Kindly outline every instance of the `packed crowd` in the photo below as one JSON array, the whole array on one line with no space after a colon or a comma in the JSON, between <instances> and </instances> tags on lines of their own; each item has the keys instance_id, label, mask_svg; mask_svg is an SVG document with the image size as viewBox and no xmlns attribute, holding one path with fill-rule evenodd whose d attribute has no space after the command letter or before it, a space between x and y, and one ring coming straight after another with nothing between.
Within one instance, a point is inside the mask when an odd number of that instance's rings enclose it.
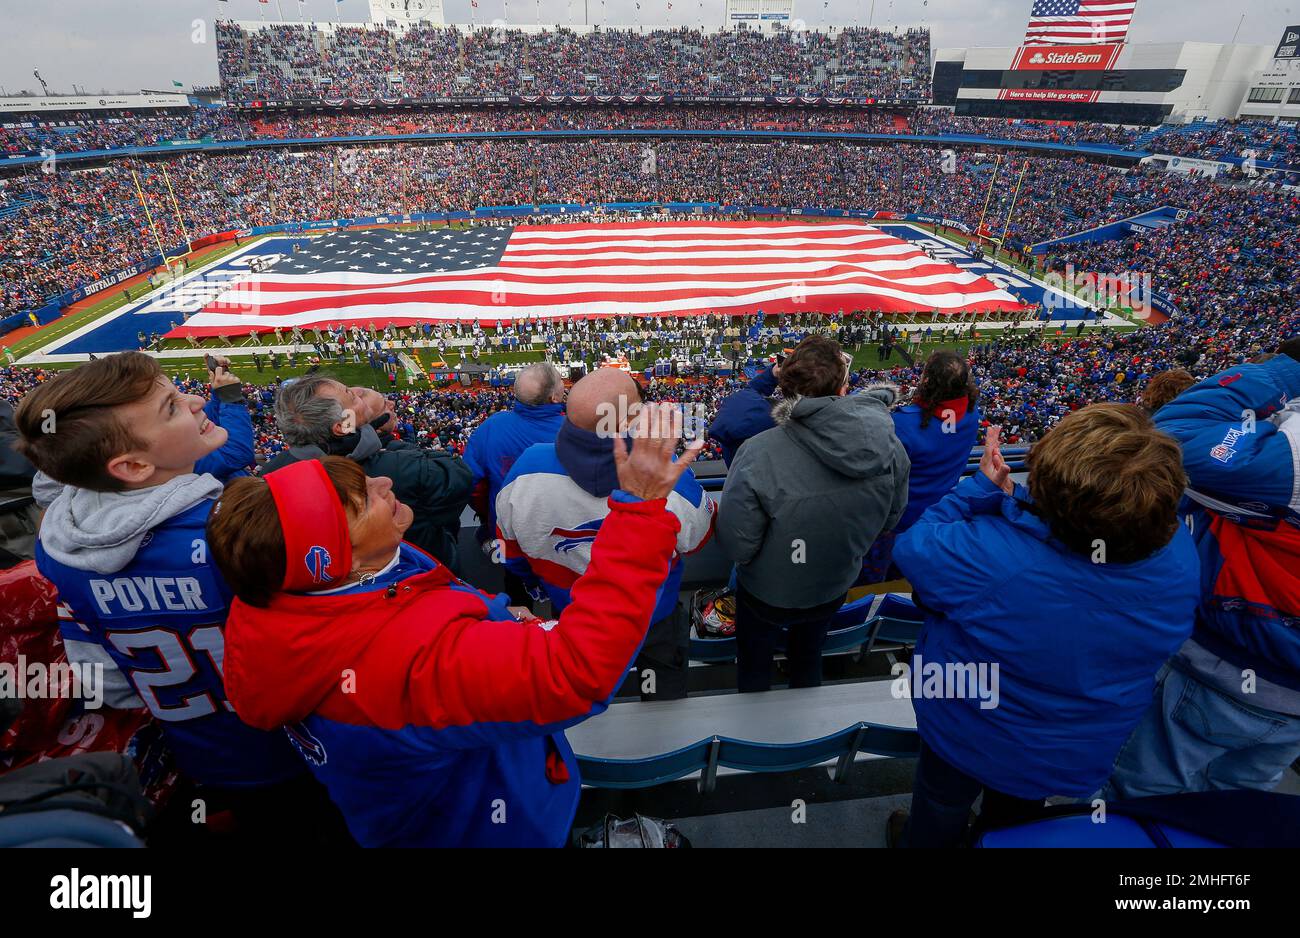
<instances>
[{"instance_id":1,"label":"packed crowd","mask_svg":"<svg viewBox=\"0 0 1300 938\"><path fill-rule=\"evenodd\" d=\"M231 101L401 98L543 94L826 95L922 101L930 99L928 30L900 32L854 27L828 33L729 31L707 33L691 29L641 31L601 29L581 33L565 28L532 34L517 30L484 28L463 33L454 28L419 27L396 32L375 28L275 25L248 32L230 21L217 23L218 62L223 88Z\"/></svg>"},{"instance_id":2,"label":"packed crowd","mask_svg":"<svg viewBox=\"0 0 1300 938\"><path fill-rule=\"evenodd\" d=\"M30 384L6 430L6 466L25 472L43 514L34 558L4 581L10 648L113 669L102 704L135 720L156 720L175 775L157 805L189 816L192 791L230 836L372 846L564 846L581 789L577 762L562 729L603 711L626 684L630 661L644 700L678 700L689 692L689 633L678 601L686 558L712 537L731 562L738 693L768 692L779 640L791 689L819 687L828 627L852 586L905 577L923 623L906 680L920 739L910 810L890 816L889 845L956 847L992 828L1039 818L1048 797L1104 802L1120 816L1141 796L1274 789L1300 751L1300 656L1285 624L1295 616L1298 499L1291 421L1300 418L1300 335L1259 346L1215 349L1236 361L1216 374L1212 355L1150 377L1137 404L1080 402L1034 445L1019 483L1002 453L1003 431L982 408L982 366L944 349L927 357L909 393L888 382L856 383L841 342L813 333L745 384L708 390L717 412L708 429L729 465L720 501L705 492L691 470L702 449L679 407L648 400L629 374L606 367L567 386L551 364L528 365L510 390L384 396L316 373L264 389L246 388L217 360L202 380L169 381L151 356L124 352L53 377L9 372L4 379ZM137 789L139 748L114 737L94 761L67 746L47 711L69 707L62 699L4 711L25 747L5 752L0 781L56 791L68 772ZM179 682L112 637L147 623L191 663ZM954 672L995 661L1001 680L927 692L921 662ZM469 575L460 518L468 506L479 519L482 546L501 568ZM254 463L254 442L270 421L286 445ZM126 829L161 839L158 819L127 813ZM1081 825L1078 846L1109 836L1112 825ZM91 795L67 809L107 813L108 799ZM1179 720L1172 706L1196 695L1197 721ZM508 797L514 823L493 823L489 808ZM63 635L61 648L41 639L34 616ZM972 445L983 438L979 471L965 479ZM416 419L441 422L421 446ZM1181 824L1211 821L1189 805Z\"/></svg>"},{"instance_id":3,"label":"packed crowd","mask_svg":"<svg viewBox=\"0 0 1300 938\"><path fill-rule=\"evenodd\" d=\"M1294 222L1294 195L1266 186L1244 187L1228 176L1213 184L1199 177L1141 171L1125 172L1085 161L1038 156L1012 157L997 168L985 157L920 146L858 146L841 143L744 143L720 140L666 140L655 142L497 141L326 148L300 152L271 149L236 155L190 154L164 161L117 160L95 171L26 172L0 177L0 314L40 307L46 299L206 234L285 222L469 209L484 205L658 201L752 204L757 194L776 207L846 208L918 213L956 219L973 231L983 214L988 230L1018 243L1032 243L1166 205L1198 212L1205 203L1208 218L1220 220L1232 213L1263 240ZM1231 237L1236 230L1216 223L1177 227L1174 251L1194 260L1205 239ZM152 211L154 232L135 188L136 175ZM1157 273L1189 269L1183 261L1154 268ZM1029 166L1012 215L1019 169ZM994 197L984 215L984 199L992 181Z\"/></svg>"},{"instance_id":4,"label":"packed crowd","mask_svg":"<svg viewBox=\"0 0 1300 938\"><path fill-rule=\"evenodd\" d=\"M128 111L110 112L78 112L63 114L52 120L38 120L28 115L10 120L0 118L0 155L49 152L62 153L155 145L172 142L215 141L243 139L247 134L246 126L234 111L221 107L176 109L137 114Z\"/></svg>"},{"instance_id":5,"label":"packed crowd","mask_svg":"<svg viewBox=\"0 0 1300 938\"><path fill-rule=\"evenodd\" d=\"M1300 165L1300 139L1290 126L1250 120L1167 126L1149 129L1087 123L959 117L950 108L922 107L899 112L873 107L831 106L690 104L609 104L490 107L393 108L382 111L242 111L226 107L134 114L130 112L68 113L43 121L29 115L0 118L0 154L59 153L151 145L171 141L230 140L509 131L561 131L619 129L658 130L759 130L793 132L964 135L1064 144L1103 144L1129 149L1208 159L1253 157L1258 162Z\"/></svg>"}]
</instances>

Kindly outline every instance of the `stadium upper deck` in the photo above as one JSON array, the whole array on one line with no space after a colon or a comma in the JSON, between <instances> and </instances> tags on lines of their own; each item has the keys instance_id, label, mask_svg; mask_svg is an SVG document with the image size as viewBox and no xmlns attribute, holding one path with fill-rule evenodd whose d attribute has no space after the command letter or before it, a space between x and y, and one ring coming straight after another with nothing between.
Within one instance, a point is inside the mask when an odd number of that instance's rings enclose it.
<instances>
[{"instance_id":1,"label":"stadium upper deck","mask_svg":"<svg viewBox=\"0 0 1300 938\"><path fill-rule=\"evenodd\" d=\"M562 95L814 96L895 101L930 100L930 36L927 29L898 32L856 27L824 32L707 32L691 29L656 29L646 32L621 29L526 31L504 28L415 27L401 32L372 26L269 25L253 29L228 21L216 25L220 79L230 102L379 99L489 98L503 96Z\"/></svg>"}]
</instances>

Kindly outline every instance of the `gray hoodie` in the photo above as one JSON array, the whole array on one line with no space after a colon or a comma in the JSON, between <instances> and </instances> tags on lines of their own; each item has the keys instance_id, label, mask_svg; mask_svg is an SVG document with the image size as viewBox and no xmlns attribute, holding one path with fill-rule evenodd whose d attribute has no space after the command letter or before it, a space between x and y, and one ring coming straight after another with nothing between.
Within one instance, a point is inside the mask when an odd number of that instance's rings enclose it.
<instances>
[{"instance_id":1,"label":"gray hoodie","mask_svg":"<svg viewBox=\"0 0 1300 938\"><path fill-rule=\"evenodd\" d=\"M895 434L889 408L897 392L883 387L844 397L799 398L781 403L773 413L778 425L748 440L728 472L716 528L721 547L738 566L738 580L747 592L773 607L808 609L843 596L859 575L864 556L879 534L894 527L906 507L910 460Z\"/></svg>"},{"instance_id":2,"label":"gray hoodie","mask_svg":"<svg viewBox=\"0 0 1300 938\"><path fill-rule=\"evenodd\" d=\"M224 488L214 476L191 474L177 477L161 485L127 492L97 492L64 485L49 503L41 524L40 541L46 552L54 559L68 566L101 574L117 573L133 560L148 532L168 519L186 511L205 499L216 499ZM60 484L40 474L34 488L47 498Z\"/></svg>"}]
</instances>

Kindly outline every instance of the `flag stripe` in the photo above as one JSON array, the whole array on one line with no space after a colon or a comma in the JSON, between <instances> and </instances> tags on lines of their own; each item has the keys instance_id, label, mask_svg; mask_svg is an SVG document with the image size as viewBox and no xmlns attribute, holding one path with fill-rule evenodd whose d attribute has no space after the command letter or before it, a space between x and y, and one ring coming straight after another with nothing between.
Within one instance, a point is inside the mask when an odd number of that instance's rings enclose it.
<instances>
[{"instance_id":1,"label":"flag stripe","mask_svg":"<svg viewBox=\"0 0 1300 938\"><path fill-rule=\"evenodd\" d=\"M391 290L355 292L325 296L310 293L275 296L274 301L280 314L296 313L316 309L334 309L377 302L388 296L395 302L436 301L489 305L553 305L558 297L567 302L582 302L605 296L627 295L634 298L678 299L690 296L706 299L711 296L737 297L783 286L797 290L801 287L834 283L850 283L895 288L907 287L919 297L953 292L986 293L989 283L974 275L967 275L968 279L959 281L945 273L896 281L856 271L792 282L788 278L726 286L710 281L680 283L662 286L657 291L635 284L620 284L598 290L576 291L566 285L490 283L466 284L448 283L435 290L412 289L396 292ZM253 294L243 298L242 310L251 311L260 308L260 296Z\"/></svg>"},{"instance_id":2,"label":"flag stripe","mask_svg":"<svg viewBox=\"0 0 1300 938\"><path fill-rule=\"evenodd\" d=\"M305 283L300 279L266 279L230 292L240 296L281 293L322 294L372 291L382 286L395 293L436 283L450 282L445 275L396 280L380 275L353 274L353 283ZM899 261L878 262L870 265L839 263L829 266L822 264L777 264L765 266L762 273L767 276L780 276L787 281L812 276L854 271L890 278L900 278L927 268L936 268L952 279L979 278L965 271L954 275L946 264L938 263L923 255ZM707 282L752 282L756 278L753 270L734 271L688 267L673 268L624 266L621 273L584 273L582 283L617 285L626 283L635 286L665 282L665 273L683 276L707 276ZM506 284L545 283L549 280L573 282L570 272L544 267L534 272L526 273L503 270L488 272L458 272L456 280L461 282L484 281Z\"/></svg>"}]
</instances>

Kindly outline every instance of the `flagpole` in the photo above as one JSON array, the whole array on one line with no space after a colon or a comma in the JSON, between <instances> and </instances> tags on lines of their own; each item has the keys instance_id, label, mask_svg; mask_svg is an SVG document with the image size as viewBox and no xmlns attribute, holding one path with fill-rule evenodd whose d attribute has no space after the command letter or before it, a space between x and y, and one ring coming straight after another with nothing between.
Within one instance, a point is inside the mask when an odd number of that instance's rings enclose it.
<instances>
[{"instance_id":1,"label":"flagpole","mask_svg":"<svg viewBox=\"0 0 1300 938\"><path fill-rule=\"evenodd\" d=\"M1014 211L1025 175L1029 166L1029 161L1026 159L1023 166L1006 220L1003 235L1001 241L995 244L994 259L997 260L999 248L1005 243Z\"/></svg>"},{"instance_id":2,"label":"flagpole","mask_svg":"<svg viewBox=\"0 0 1300 938\"><path fill-rule=\"evenodd\" d=\"M991 199L993 188L997 178L1000 167L1001 155L998 154L995 164L995 171L991 178L983 210L980 217L976 232L976 238L982 237L981 233L984 229L984 224L986 215Z\"/></svg>"},{"instance_id":3,"label":"flagpole","mask_svg":"<svg viewBox=\"0 0 1300 938\"><path fill-rule=\"evenodd\" d=\"M150 228L154 236L155 242L159 253L163 258L164 266L166 262L166 255L162 245L154 219L144 196L136 170L132 169L132 175L136 190L141 204L145 211Z\"/></svg>"},{"instance_id":4,"label":"flagpole","mask_svg":"<svg viewBox=\"0 0 1300 938\"><path fill-rule=\"evenodd\" d=\"M163 176L167 186L170 198L176 217L186 241L187 251L188 251L191 240L175 195L166 166L161 166Z\"/></svg>"}]
</instances>

